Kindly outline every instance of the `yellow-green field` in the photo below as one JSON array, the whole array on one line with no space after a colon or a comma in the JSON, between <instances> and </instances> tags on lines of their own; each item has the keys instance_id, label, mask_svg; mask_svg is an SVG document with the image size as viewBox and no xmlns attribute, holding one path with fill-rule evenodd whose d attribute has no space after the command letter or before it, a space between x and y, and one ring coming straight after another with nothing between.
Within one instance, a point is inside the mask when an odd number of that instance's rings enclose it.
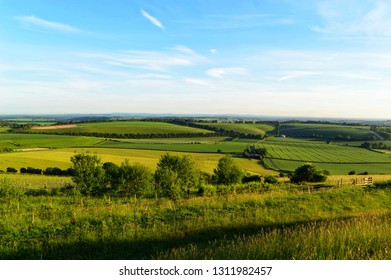
<instances>
[{"instance_id":1,"label":"yellow-green field","mask_svg":"<svg viewBox=\"0 0 391 280\"><path fill-rule=\"evenodd\" d=\"M127 149L97 148L68 148L66 149L45 150L37 151L29 151L0 154L0 170L5 170L9 167L13 167L19 170L22 167L31 167L44 169L48 167L58 167L64 169L71 166L70 158L76 153L85 152L95 153L101 157L101 162L112 162L118 164L123 163L126 159L132 162L137 162L142 164L153 170L154 170L159 159L162 155L166 153L165 151L139 150ZM206 172L212 173L222 155L209 153L190 153L172 152L181 155L188 154L195 160L199 168ZM276 171L266 170L260 165L257 160L252 160L240 158L235 159L246 172L254 174L276 174Z\"/></svg>"}]
</instances>

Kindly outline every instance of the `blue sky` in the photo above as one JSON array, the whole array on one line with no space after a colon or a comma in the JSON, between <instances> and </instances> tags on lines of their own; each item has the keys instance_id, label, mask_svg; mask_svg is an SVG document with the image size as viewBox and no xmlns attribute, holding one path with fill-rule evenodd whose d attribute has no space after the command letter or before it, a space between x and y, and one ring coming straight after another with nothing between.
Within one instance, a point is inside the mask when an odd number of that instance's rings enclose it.
<instances>
[{"instance_id":1,"label":"blue sky","mask_svg":"<svg viewBox=\"0 0 391 280\"><path fill-rule=\"evenodd\" d=\"M250 1L210 0L149 0L144 1L126 0L28 0L0 0L0 114L19 113L110 113L114 112L200 114L249 114L253 115L391 119L391 51L391 1L381 0L307 0L254 0Z\"/></svg>"}]
</instances>

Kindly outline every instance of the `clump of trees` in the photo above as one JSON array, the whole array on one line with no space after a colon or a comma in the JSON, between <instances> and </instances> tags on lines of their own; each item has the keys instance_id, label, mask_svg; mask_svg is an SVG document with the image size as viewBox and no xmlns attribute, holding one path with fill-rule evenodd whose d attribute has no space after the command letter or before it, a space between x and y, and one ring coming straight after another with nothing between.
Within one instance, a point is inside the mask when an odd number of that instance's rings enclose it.
<instances>
[{"instance_id":1,"label":"clump of trees","mask_svg":"<svg viewBox=\"0 0 391 280\"><path fill-rule=\"evenodd\" d=\"M146 167L138 163L131 164L127 160L119 166L111 162L106 162L102 164L100 159L96 154L80 153L75 155L71 158L73 174L72 179L75 185L76 190L84 195L95 196L107 193L130 196L152 196L167 197L173 199L177 199L189 196L194 193L215 192L217 189L210 184L213 183L220 185L230 185L242 183L244 173L230 156L226 155L220 159L213 175L208 174L199 170L194 160L188 155L181 156L167 153L161 156L154 174Z\"/></svg>"},{"instance_id":2,"label":"clump of trees","mask_svg":"<svg viewBox=\"0 0 391 280\"><path fill-rule=\"evenodd\" d=\"M290 181L294 183L313 182L322 182L326 181L327 177L327 176L331 174L326 170L319 170L315 165L311 164L305 164L303 165L298 167L290 176Z\"/></svg>"},{"instance_id":3,"label":"clump of trees","mask_svg":"<svg viewBox=\"0 0 391 280\"><path fill-rule=\"evenodd\" d=\"M363 148L370 149L375 149L386 150L388 148L386 144L382 142L365 142L361 144L362 149Z\"/></svg>"}]
</instances>

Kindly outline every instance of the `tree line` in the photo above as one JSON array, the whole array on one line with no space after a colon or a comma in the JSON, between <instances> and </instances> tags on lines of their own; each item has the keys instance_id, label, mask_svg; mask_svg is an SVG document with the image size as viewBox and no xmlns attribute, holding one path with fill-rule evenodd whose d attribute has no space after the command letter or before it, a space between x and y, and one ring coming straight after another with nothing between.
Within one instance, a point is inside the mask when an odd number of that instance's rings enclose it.
<instances>
[{"instance_id":1,"label":"tree line","mask_svg":"<svg viewBox=\"0 0 391 280\"><path fill-rule=\"evenodd\" d=\"M245 175L243 171L230 155L226 155L220 158L212 175L198 169L195 162L190 155L179 155L167 153L160 157L155 172L151 172L147 167L139 163L130 163L126 160L119 165L109 162L102 163L98 155L86 153L80 153L71 157L73 175L72 179L76 190L84 195L97 196L109 193L125 196L149 196L166 197L172 199L177 199L197 194L210 194L215 193L217 189L224 190L231 190L230 186L235 186L238 190L263 188L269 184L277 184L278 178L270 175L263 178L258 175ZM292 183L313 182L324 182L329 174L327 170L318 170L313 164L306 164L299 167L289 176Z\"/></svg>"},{"instance_id":2,"label":"tree line","mask_svg":"<svg viewBox=\"0 0 391 280\"><path fill-rule=\"evenodd\" d=\"M82 194L94 196L101 195L108 193L123 195L133 195L140 196L155 195L161 197L167 197L172 199L176 199L196 193L203 192L202 188L207 184L216 184L229 185L240 183L245 176L243 172L232 158L228 155L221 158L218 163L213 175L201 171L197 168L196 163L191 156L187 155L181 156L173 154L167 153L161 156L158 162L155 172L151 172L146 166L138 163L130 163L126 160L119 165L110 162L106 162L102 164L100 158L96 154L80 153L71 157L72 167L74 171L72 179L77 190Z\"/></svg>"}]
</instances>

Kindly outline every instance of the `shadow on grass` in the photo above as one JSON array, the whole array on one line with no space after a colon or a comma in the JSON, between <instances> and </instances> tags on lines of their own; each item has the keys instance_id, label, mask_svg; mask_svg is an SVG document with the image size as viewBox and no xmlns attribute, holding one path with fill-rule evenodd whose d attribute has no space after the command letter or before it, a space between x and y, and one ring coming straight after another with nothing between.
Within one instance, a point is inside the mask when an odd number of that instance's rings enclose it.
<instances>
[{"instance_id":1,"label":"shadow on grass","mask_svg":"<svg viewBox=\"0 0 391 280\"><path fill-rule=\"evenodd\" d=\"M128 240L110 240L106 239L98 241L81 241L73 243L63 243L54 245L50 245L44 242L34 250L34 245L30 243L25 249L19 249L0 256L1 259L14 259L23 260L27 259L82 260L142 260L155 258L160 252L193 244L197 244L200 248L210 246L210 241L229 240L234 240L239 235L245 235L249 236L261 233L267 233L277 229L287 229L299 227L308 227L315 223L326 223L337 220L349 220L353 217L343 217L345 218L310 221L264 225L250 224L245 226L208 228L184 232L176 238L164 239Z\"/></svg>"}]
</instances>

